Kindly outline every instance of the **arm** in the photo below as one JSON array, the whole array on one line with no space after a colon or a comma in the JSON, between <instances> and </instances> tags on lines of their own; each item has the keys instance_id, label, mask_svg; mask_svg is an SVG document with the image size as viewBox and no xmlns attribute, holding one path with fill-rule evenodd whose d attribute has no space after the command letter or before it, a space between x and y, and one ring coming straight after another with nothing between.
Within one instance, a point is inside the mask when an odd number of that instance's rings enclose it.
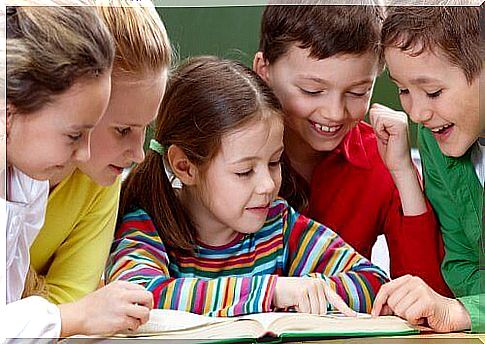
<instances>
[{"instance_id":1,"label":"arm","mask_svg":"<svg viewBox=\"0 0 485 344\"><path fill-rule=\"evenodd\" d=\"M8 338L59 338L61 331L61 317L59 309L57 306L38 296L32 296L6 305L4 314L5 318L2 324L3 331L1 337Z\"/></svg>"},{"instance_id":2,"label":"arm","mask_svg":"<svg viewBox=\"0 0 485 344\"><path fill-rule=\"evenodd\" d=\"M407 115L403 112L395 111L379 104L372 104L369 114L377 139L377 145L382 160L391 174L395 187L391 196L389 206L386 210L383 231L386 236L390 254L391 270L391 276L395 278L407 274L413 274L422 278L436 290L445 295L451 294L440 273L440 266L443 255L442 241L434 214L422 190L420 179L411 158L408 140L408 130Z\"/></svg>"},{"instance_id":3,"label":"arm","mask_svg":"<svg viewBox=\"0 0 485 344\"><path fill-rule=\"evenodd\" d=\"M273 275L266 275L242 277L223 277L211 279L197 278L178 278L170 275L169 267L170 259L166 249L148 215L140 210L125 216L121 225L117 230L116 237L108 263L106 273L108 280L124 280L140 284L153 293L155 308L166 308L186 311L213 316L230 316L270 311L273 292L277 277Z\"/></svg>"},{"instance_id":4,"label":"arm","mask_svg":"<svg viewBox=\"0 0 485 344\"><path fill-rule=\"evenodd\" d=\"M468 199L468 204L459 204L454 196L457 190L466 191L464 187L473 188L473 185L461 185L460 179L450 180L448 176L454 174L461 175L466 173L462 164L458 163L448 166L436 142L427 129L420 128L418 137L423 165L423 172L426 194L431 202L440 222L445 250L445 256L441 266L443 275L448 285L456 296L480 294L479 261L478 256L480 249L480 223L478 219L475 227L472 221L468 221L472 215L472 199ZM465 216L464 206L470 208L470 214ZM471 232L476 239L470 239L466 232Z\"/></svg>"},{"instance_id":5,"label":"arm","mask_svg":"<svg viewBox=\"0 0 485 344\"><path fill-rule=\"evenodd\" d=\"M45 277L49 292L48 299L55 303L64 303L78 300L85 295L95 290L99 284L113 238L113 234L116 220L119 196L120 182L118 181L113 185L102 189L98 194L94 202L90 204L86 213L75 226L67 238L55 252L53 260Z\"/></svg>"},{"instance_id":6,"label":"arm","mask_svg":"<svg viewBox=\"0 0 485 344\"><path fill-rule=\"evenodd\" d=\"M288 276L305 276L321 278L353 309L362 312L370 312L373 300L378 290L388 279L384 272L360 255L331 230L324 226L295 212L292 208L288 206L286 215L285 243L288 247L288 260L287 269Z\"/></svg>"}]
</instances>

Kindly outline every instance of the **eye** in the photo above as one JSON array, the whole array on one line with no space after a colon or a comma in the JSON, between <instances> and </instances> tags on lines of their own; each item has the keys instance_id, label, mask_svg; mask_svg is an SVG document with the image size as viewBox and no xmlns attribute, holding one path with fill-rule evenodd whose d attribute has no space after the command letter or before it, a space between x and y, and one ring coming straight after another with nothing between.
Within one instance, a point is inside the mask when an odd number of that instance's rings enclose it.
<instances>
[{"instance_id":1,"label":"eye","mask_svg":"<svg viewBox=\"0 0 485 344\"><path fill-rule=\"evenodd\" d=\"M400 88L398 89L399 95L405 95L409 94L409 90L408 89L404 89Z\"/></svg>"},{"instance_id":2,"label":"eye","mask_svg":"<svg viewBox=\"0 0 485 344\"><path fill-rule=\"evenodd\" d=\"M357 97L362 97L367 95L368 93L367 91L362 93L356 92L347 92L351 95Z\"/></svg>"},{"instance_id":3,"label":"eye","mask_svg":"<svg viewBox=\"0 0 485 344\"><path fill-rule=\"evenodd\" d=\"M131 132L131 128L130 127L126 127L124 128L116 128L116 130L121 136L125 136L129 134Z\"/></svg>"},{"instance_id":4,"label":"eye","mask_svg":"<svg viewBox=\"0 0 485 344\"><path fill-rule=\"evenodd\" d=\"M276 160L278 161L273 161L269 163L269 166L275 168L275 167L279 167L281 164L281 159Z\"/></svg>"},{"instance_id":5,"label":"eye","mask_svg":"<svg viewBox=\"0 0 485 344\"><path fill-rule=\"evenodd\" d=\"M306 90L302 88L299 88L302 93L308 95L317 95L322 93L324 91L319 90L315 91Z\"/></svg>"},{"instance_id":6,"label":"eye","mask_svg":"<svg viewBox=\"0 0 485 344\"><path fill-rule=\"evenodd\" d=\"M70 140L74 142L78 141L82 136L84 134L80 133L76 133L78 134L69 134L67 135Z\"/></svg>"},{"instance_id":7,"label":"eye","mask_svg":"<svg viewBox=\"0 0 485 344\"><path fill-rule=\"evenodd\" d=\"M239 177L247 177L251 175L253 171L252 169L244 172L239 172L235 174Z\"/></svg>"},{"instance_id":8,"label":"eye","mask_svg":"<svg viewBox=\"0 0 485 344\"><path fill-rule=\"evenodd\" d=\"M430 98L435 98L439 97L442 93L442 90L441 89L437 91L432 93L427 93L427 96Z\"/></svg>"}]
</instances>

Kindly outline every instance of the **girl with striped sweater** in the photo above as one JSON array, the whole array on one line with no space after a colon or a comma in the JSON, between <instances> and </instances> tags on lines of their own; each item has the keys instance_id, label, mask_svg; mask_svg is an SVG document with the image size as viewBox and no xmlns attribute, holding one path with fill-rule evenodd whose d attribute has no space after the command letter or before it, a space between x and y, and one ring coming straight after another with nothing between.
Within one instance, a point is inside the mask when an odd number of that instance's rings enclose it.
<instances>
[{"instance_id":1,"label":"girl with striped sweater","mask_svg":"<svg viewBox=\"0 0 485 344\"><path fill-rule=\"evenodd\" d=\"M321 314L335 308L347 315L354 315L355 311L369 312L379 287L388 280L384 272L356 252L330 229L299 214L277 196L281 182L281 157L283 150L283 122L281 106L271 91L255 73L240 63L211 57L200 57L188 61L177 70L171 79L158 116L156 132L145 161L131 172L122 189L118 227L107 268L108 280L125 280L140 284L153 293L156 307L182 310L213 316L232 316L290 308L300 312Z\"/></svg>"}]
</instances>

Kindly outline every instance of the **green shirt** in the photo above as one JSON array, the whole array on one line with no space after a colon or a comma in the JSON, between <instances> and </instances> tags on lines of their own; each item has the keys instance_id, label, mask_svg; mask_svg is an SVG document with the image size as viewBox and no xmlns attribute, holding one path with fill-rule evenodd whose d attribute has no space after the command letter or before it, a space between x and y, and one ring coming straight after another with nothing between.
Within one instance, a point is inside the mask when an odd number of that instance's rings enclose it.
<instances>
[{"instance_id":1,"label":"green shirt","mask_svg":"<svg viewBox=\"0 0 485 344\"><path fill-rule=\"evenodd\" d=\"M485 270L478 268L484 265L485 247L482 235L483 189L470 158L470 151L461 157L457 158L448 157L443 154L429 129L420 126L418 133L418 143L423 166L423 176L426 195L432 204L440 223L445 249L445 255L442 265L442 272L445 280L455 295L464 305L470 314L472 321L472 332L485 332L485 295L484 291L485 281Z\"/></svg>"}]
</instances>

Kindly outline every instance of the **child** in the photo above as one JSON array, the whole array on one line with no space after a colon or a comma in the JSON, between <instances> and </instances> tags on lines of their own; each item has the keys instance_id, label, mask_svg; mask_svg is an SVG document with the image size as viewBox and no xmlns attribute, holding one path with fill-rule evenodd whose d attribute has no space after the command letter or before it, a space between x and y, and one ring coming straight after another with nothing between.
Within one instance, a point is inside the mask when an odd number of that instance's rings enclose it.
<instances>
[{"instance_id":1,"label":"child","mask_svg":"<svg viewBox=\"0 0 485 344\"><path fill-rule=\"evenodd\" d=\"M440 267L442 248L436 220L422 193L414 167L409 170L389 168L390 161L380 155L373 128L362 121L368 109L376 76L383 67L380 58L379 39L381 24L381 10L374 6L267 6L262 19L259 50L254 59L253 69L267 82L281 102L286 117L285 136L285 165L291 173L283 173L282 197L289 199L290 204L333 229L347 242L369 260L378 235L385 234L389 249L391 277L396 277L411 273L419 276L446 295L449 291L441 276ZM402 159L411 164L409 151Z\"/></svg>"},{"instance_id":2,"label":"child","mask_svg":"<svg viewBox=\"0 0 485 344\"><path fill-rule=\"evenodd\" d=\"M48 299L56 304L75 301L97 288L107 259L113 238L121 184L119 176L125 167L130 167L132 163L139 163L144 160L143 144L147 125L154 120L163 95L171 56L171 50L165 28L153 4L149 1L111 0L108 7L104 1L99 1L97 10L114 38L116 49L112 76L112 86L109 104L105 114L93 131L91 138L91 156L88 161L65 167L50 179L50 192L45 224L30 249L32 266L44 281Z\"/></svg>"},{"instance_id":3,"label":"child","mask_svg":"<svg viewBox=\"0 0 485 344\"><path fill-rule=\"evenodd\" d=\"M280 158L283 151L283 124L279 102L259 77L241 63L210 57L200 57L191 60L179 68L170 82L161 106L155 137L151 142L146 160L131 172L122 189L120 208L120 220L107 269L107 277L111 280L128 280L144 286L153 293L156 307L182 310L214 316L232 316L294 307L297 311L320 314L327 312L327 306L333 306L348 315L356 314L345 304L358 311L369 311L376 291L387 278L383 272L357 253L329 229L296 213L284 200L276 198L281 181ZM181 189L174 189L164 170L164 165L181 182Z\"/></svg>"},{"instance_id":4,"label":"child","mask_svg":"<svg viewBox=\"0 0 485 344\"><path fill-rule=\"evenodd\" d=\"M477 142L484 127L479 118L479 80L483 73L482 65L485 55L479 37L479 7L392 7L381 31L385 57L391 77L399 88L400 97L403 108L413 121L419 123L418 140L423 166L425 191L431 202L440 221L445 245L445 256L442 266L444 278L458 299L450 299L439 295L418 278L408 276L395 280L387 285L379 295L373 314L379 314L383 306L414 323L426 321L430 327L439 332L457 331L471 328L475 332L485 331L485 312L483 304L483 276L480 271L480 260L484 254L482 223L483 185L485 167L483 149ZM396 124L395 112L388 110L377 114L376 118L387 117L383 129ZM391 135L387 146L407 146L404 138Z\"/></svg>"},{"instance_id":5,"label":"child","mask_svg":"<svg viewBox=\"0 0 485 344\"><path fill-rule=\"evenodd\" d=\"M91 131L104 112L108 103L110 91L110 76L114 52L113 43L108 31L93 9L71 1L71 7L63 7L61 2L53 2L51 6L7 7L7 163L6 176L7 192L6 197L7 209L6 310L2 336L9 338L52 338L77 334L103 334L136 327L147 320L152 300L150 294L138 286L127 283L113 284L74 303L57 306L36 295L19 301L29 263L29 247L43 223L49 185L46 180L52 177L58 170L75 161L81 162L89 159L90 151L89 143Z\"/></svg>"}]
</instances>

